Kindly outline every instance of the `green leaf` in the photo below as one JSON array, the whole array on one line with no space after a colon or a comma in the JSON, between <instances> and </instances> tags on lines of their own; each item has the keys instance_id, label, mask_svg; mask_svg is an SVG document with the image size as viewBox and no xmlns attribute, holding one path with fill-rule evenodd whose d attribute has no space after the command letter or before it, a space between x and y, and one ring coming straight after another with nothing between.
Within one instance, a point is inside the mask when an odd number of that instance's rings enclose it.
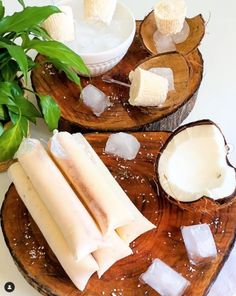
<instances>
[{"instance_id":1,"label":"green leaf","mask_svg":"<svg viewBox=\"0 0 236 296\"><path fill-rule=\"evenodd\" d=\"M42 117L41 113L39 112L33 104L24 97L22 96L17 96L19 97L15 97L14 100L15 106L8 105L8 109L13 112L17 114L21 114L26 117L29 118L34 117Z\"/></svg>"},{"instance_id":2,"label":"green leaf","mask_svg":"<svg viewBox=\"0 0 236 296\"><path fill-rule=\"evenodd\" d=\"M28 118L27 118L23 116L21 116L21 124L20 126L22 130L24 137L27 137L28 136L29 122ZM14 113L10 111L9 112L10 118L12 123L15 125L18 121L20 119L20 115Z\"/></svg>"},{"instance_id":3,"label":"green leaf","mask_svg":"<svg viewBox=\"0 0 236 296\"><path fill-rule=\"evenodd\" d=\"M4 131L4 128L2 123L0 121L0 137Z\"/></svg>"},{"instance_id":4,"label":"green leaf","mask_svg":"<svg viewBox=\"0 0 236 296\"><path fill-rule=\"evenodd\" d=\"M17 123L12 127L11 127L5 131L4 131L0 137L0 161L6 161L12 159L14 155L19 147L22 141L23 137L23 131L22 133L21 125L22 119L19 119Z\"/></svg>"},{"instance_id":5,"label":"green leaf","mask_svg":"<svg viewBox=\"0 0 236 296\"><path fill-rule=\"evenodd\" d=\"M39 26L36 26L30 30L30 33L33 35L37 37L43 38L45 40L50 40L52 39L48 33L44 28Z\"/></svg>"},{"instance_id":6,"label":"green leaf","mask_svg":"<svg viewBox=\"0 0 236 296\"><path fill-rule=\"evenodd\" d=\"M23 0L18 0L18 1L21 5L23 8L24 10L26 6L25 5L25 4Z\"/></svg>"},{"instance_id":7,"label":"green leaf","mask_svg":"<svg viewBox=\"0 0 236 296\"><path fill-rule=\"evenodd\" d=\"M9 45L3 42L0 42L0 47L2 48L6 48L11 56L18 64L20 69L24 75L25 79L26 83L27 82L28 64L27 56L26 55L24 51L20 46L14 45Z\"/></svg>"},{"instance_id":8,"label":"green leaf","mask_svg":"<svg viewBox=\"0 0 236 296\"><path fill-rule=\"evenodd\" d=\"M60 118L61 112L59 107L51 96L45 95L39 95L40 100L40 104L44 118L47 124L50 131L51 131L57 128L58 127L58 123Z\"/></svg>"},{"instance_id":9,"label":"green leaf","mask_svg":"<svg viewBox=\"0 0 236 296\"><path fill-rule=\"evenodd\" d=\"M26 7L23 11L17 12L10 16L4 17L0 22L0 34L3 34L7 32L16 32L16 33L31 29L33 27L40 24L45 20L51 15L55 13L59 13L61 11L55 6L44 6L42 7Z\"/></svg>"},{"instance_id":10,"label":"green leaf","mask_svg":"<svg viewBox=\"0 0 236 296\"><path fill-rule=\"evenodd\" d=\"M7 114L5 106L1 105L0 106L0 120L6 121L7 119Z\"/></svg>"},{"instance_id":11,"label":"green leaf","mask_svg":"<svg viewBox=\"0 0 236 296\"><path fill-rule=\"evenodd\" d=\"M76 72L72 69L70 68L69 67L58 60L56 59L49 59L48 61L54 65L59 71L63 71L69 79L79 85L80 85L80 79Z\"/></svg>"},{"instance_id":12,"label":"green leaf","mask_svg":"<svg viewBox=\"0 0 236 296\"><path fill-rule=\"evenodd\" d=\"M23 133L23 136L26 137L28 136L29 128L29 121L26 117L22 116L21 121L21 129Z\"/></svg>"},{"instance_id":13,"label":"green leaf","mask_svg":"<svg viewBox=\"0 0 236 296\"><path fill-rule=\"evenodd\" d=\"M6 67L3 67L1 71L3 79L10 82L15 80L17 76L17 72L19 71L19 67L17 63L15 62L17 61L11 60L4 66Z\"/></svg>"},{"instance_id":14,"label":"green leaf","mask_svg":"<svg viewBox=\"0 0 236 296\"><path fill-rule=\"evenodd\" d=\"M0 104L4 104L8 104L9 102L10 101L5 99L8 98L6 99L12 98L16 96L19 96L23 94L23 92L19 85L17 83L13 82L0 82ZM3 102L1 103L1 99Z\"/></svg>"},{"instance_id":15,"label":"green leaf","mask_svg":"<svg viewBox=\"0 0 236 296\"><path fill-rule=\"evenodd\" d=\"M1 20L4 16L5 12L5 7L3 5L2 0L0 0L0 18Z\"/></svg>"},{"instance_id":16,"label":"green leaf","mask_svg":"<svg viewBox=\"0 0 236 296\"><path fill-rule=\"evenodd\" d=\"M59 61L69 67L73 68L74 70L79 72L83 74L89 75L89 71L88 69L79 55L78 55L62 43L55 41L43 41L34 39L29 43L28 48L30 49L34 49L39 52L39 53L48 57L51 59L55 59Z\"/></svg>"}]
</instances>

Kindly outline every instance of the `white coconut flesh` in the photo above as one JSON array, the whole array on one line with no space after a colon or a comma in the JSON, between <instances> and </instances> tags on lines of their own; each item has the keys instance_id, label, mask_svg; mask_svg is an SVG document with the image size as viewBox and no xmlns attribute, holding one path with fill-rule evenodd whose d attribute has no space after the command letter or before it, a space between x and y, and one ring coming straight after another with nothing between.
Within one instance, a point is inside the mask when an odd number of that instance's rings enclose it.
<instances>
[{"instance_id":1,"label":"white coconut flesh","mask_svg":"<svg viewBox=\"0 0 236 296\"><path fill-rule=\"evenodd\" d=\"M162 187L167 194L178 201L187 202L191 202L199 199L204 196L216 200L228 197L234 193L236 186L236 178L235 169L228 164L226 156L228 151L224 139L223 135L216 125L212 124L204 124L188 127L174 135L163 151L158 163L158 170L159 180Z\"/></svg>"}]
</instances>

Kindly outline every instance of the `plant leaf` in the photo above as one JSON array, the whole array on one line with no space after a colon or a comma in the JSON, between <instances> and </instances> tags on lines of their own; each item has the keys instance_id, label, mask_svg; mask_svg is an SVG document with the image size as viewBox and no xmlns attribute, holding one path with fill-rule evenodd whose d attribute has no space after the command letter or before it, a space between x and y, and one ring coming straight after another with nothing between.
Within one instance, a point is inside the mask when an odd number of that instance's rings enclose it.
<instances>
[{"instance_id":1,"label":"plant leaf","mask_svg":"<svg viewBox=\"0 0 236 296\"><path fill-rule=\"evenodd\" d=\"M27 137L28 135L29 121L26 117L22 116L21 117L21 126L20 124L24 137ZM10 119L11 117L11 122L15 125L18 121L20 119L20 115L14 113L10 111L9 110Z\"/></svg>"},{"instance_id":2,"label":"plant leaf","mask_svg":"<svg viewBox=\"0 0 236 296\"><path fill-rule=\"evenodd\" d=\"M48 33L44 28L39 26L36 26L30 30L30 33L35 36L38 37L40 37L44 39L45 40L50 40L52 39Z\"/></svg>"},{"instance_id":3,"label":"plant leaf","mask_svg":"<svg viewBox=\"0 0 236 296\"><path fill-rule=\"evenodd\" d=\"M4 128L2 123L0 121L0 137L4 131Z\"/></svg>"},{"instance_id":4,"label":"plant leaf","mask_svg":"<svg viewBox=\"0 0 236 296\"><path fill-rule=\"evenodd\" d=\"M17 12L10 16L4 17L0 22L0 34L2 34L8 32L16 32L16 33L31 29L33 27L40 24L45 20L51 15L55 13L59 13L61 11L55 6L44 6L42 7L26 7L23 11Z\"/></svg>"},{"instance_id":5,"label":"plant leaf","mask_svg":"<svg viewBox=\"0 0 236 296\"><path fill-rule=\"evenodd\" d=\"M13 112L17 114L22 114L22 116L24 116L28 118L34 117L34 118L38 117L42 117L41 113L39 112L33 104L24 97L22 96L18 96L14 98L14 100L15 106L9 105L8 104L8 109Z\"/></svg>"},{"instance_id":6,"label":"plant leaf","mask_svg":"<svg viewBox=\"0 0 236 296\"><path fill-rule=\"evenodd\" d=\"M49 59L48 61L54 65L59 71L63 71L69 79L79 85L80 85L80 79L76 72L72 69L70 68L69 67L58 60L56 59Z\"/></svg>"},{"instance_id":7,"label":"plant leaf","mask_svg":"<svg viewBox=\"0 0 236 296\"><path fill-rule=\"evenodd\" d=\"M0 120L6 121L7 119L7 114L5 106L1 105L0 106Z\"/></svg>"},{"instance_id":8,"label":"plant leaf","mask_svg":"<svg viewBox=\"0 0 236 296\"><path fill-rule=\"evenodd\" d=\"M26 6L25 5L24 0L18 0L18 1L21 5L23 8L24 10Z\"/></svg>"},{"instance_id":9,"label":"plant leaf","mask_svg":"<svg viewBox=\"0 0 236 296\"><path fill-rule=\"evenodd\" d=\"M0 104L9 104L9 100L6 100L6 98L12 98L16 96L19 96L23 94L23 92L19 85L17 83L13 82L0 82L0 103L2 99L3 100L5 101L1 103Z\"/></svg>"},{"instance_id":10,"label":"plant leaf","mask_svg":"<svg viewBox=\"0 0 236 296\"><path fill-rule=\"evenodd\" d=\"M19 67L17 63L15 62L17 61L11 60L4 66L6 67L3 67L1 71L3 79L5 80L3 81L8 81L10 82L15 80L17 76L17 72L19 71Z\"/></svg>"},{"instance_id":11,"label":"plant leaf","mask_svg":"<svg viewBox=\"0 0 236 296\"><path fill-rule=\"evenodd\" d=\"M4 16L5 12L5 7L3 5L2 0L0 0L0 18L1 20Z\"/></svg>"},{"instance_id":12,"label":"plant leaf","mask_svg":"<svg viewBox=\"0 0 236 296\"><path fill-rule=\"evenodd\" d=\"M57 128L58 127L58 123L60 118L61 112L59 107L51 96L45 95L39 95L40 100L40 104L44 118L47 124L50 131L51 131Z\"/></svg>"},{"instance_id":13,"label":"plant leaf","mask_svg":"<svg viewBox=\"0 0 236 296\"><path fill-rule=\"evenodd\" d=\"M30 49L34 49L39 52L39 53L48 57L51 59L55 59L66 65L68 67L70 67L79 72L83 74L89 75L89 71L88 69L79 55L78 55L66 46L63 44L57 41L43 41L34 39L28 44L28 48Z\"/></svg>"},{"instance_id":14,"label":"plant leaf","mask_svg":"<svg viewBox=\"0 0 236 296\"><path fill-rule=\"evenodd\" d=\"M28 64L27 56L24 51L20 46L14 45L9 45L5 43L0 41L0 47L2 48L6 48L11 56L18 64L20 69L24 75L25 79L26 83L27 82Z\"/></svg>"},{"instance_id":15,"label":"plant leaf","mask_svg":"<svg viewBox=\"0 0 236 296\"><path fill-rule=\"evenodd\" d=\"M16 124L5 131L4 131L0 137L0 161L6 161L12 159L14 155L19 147L23 138L23 133L21 127L21 123L22 119L20 118Z\"/></svg>"}]
</instances>

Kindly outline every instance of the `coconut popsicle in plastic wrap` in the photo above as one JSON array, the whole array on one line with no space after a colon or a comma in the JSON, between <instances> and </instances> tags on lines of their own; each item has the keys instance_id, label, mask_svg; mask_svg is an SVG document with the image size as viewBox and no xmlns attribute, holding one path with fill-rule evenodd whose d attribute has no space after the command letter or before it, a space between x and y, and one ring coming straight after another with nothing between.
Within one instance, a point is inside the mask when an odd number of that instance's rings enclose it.
<instances>
[{"instance_id":1,"label":"coconut popsicle in plastic wrap","mask_svg":"<svg viewBox=\"0 0 236 296\"><path fill-rule=\"evenodd\" d=\"M69 180L73 185L75 189L81 192L82 189L78 182L81 175L84 171L85 166L88 170L88 175L87 180L90 181L89 188L95 189L95 180L89 172L96 172L96 174L99 178L101 187L108 186L110 191L114 197L113 200L117 199L123 204L119 209L114 202L108 200L109 196L100 194L95 190L92 200L96 197L99 202L102 197L106 206L106 215L111 217L111 219L119 218L123 218L124 226L116 227L118 233L124 241L128 244L142 234L156 227L144 217L135 206L121 187L112 175L108 169L85 138L79 133L71 135L68 133L63 132L55 135L52 139L50 145L50 150L56 161L67 176ZM133 220L124 219L127 211L132 214ZM58 139L64 139L60 141L60 143Z\"/></svg>"},{"instance_id":2,"label":"coconut popsicle in plastic wrap","mask_svg":"<svg viewBox=\"0 0 236 296\"><path fill-rule=\"evenodd\" d=\"M97 250L94 252L92 254L98 264L99 268L99 270L97 271L99 279L113 264L114 264L118 261L132 254L133 253L130 247L120 238L118 234L114 231L105 238L105 242L107 243L107 247L102 247Z\"/></svg>"},{"instance_id":3,"label":"coconut popsicle in plastic wrap","mask_svg":"<svg viewBox=\"0 0 236 296\"><path fill-rule=\"evenodd\" d=\"M122 201L122 196L126 195L123 190L114 186L105 178L100 169L96 164L91 156L91 153L84 148L84 144L80 145L72 136L72 135L66 132L61 132L54 135L49 142L49 150L53 159L58 165L73 187L85 204L100 227L104 235L109 234L117 228L125 225L133 221L134 217L131 211Z\"/></svg>"},{"instance_id":4,"label":"coconut popsicle in plastic wrap","mask_svg":"<svg viewBox=\"0 0 236 296\"><path fill-rule=\"evenodd\" d=\"M16 188L18 193L46 240L55 255L59 261L63 268L77 288L82 291L83 291L89 279L94 272L98 270L98 266L95 260L92 255L88 255L81 260L82 261L77 261L74 257L65 240L60 230L53 219L50 215L48 210L42 201L39 196L23 169L19 163L14 163L10 168L8 172L10 178L13 182Z\"/></svg>"},{"instance_id":5,"label":"coconut popsicle in plastic wrap","mask_svg":"<svg viewBox=\"0 0 236 296\"><path fill-rule=\"evenodd\" d=\"M94 221L86 209L67 182L65 178L49 156L40 142L34 139L25 139L22 143L16 155L20 163L49 212L61 231L69 247L77 260L81 260L85 256L94 251L103 243L102 235Z\"/></svg>"}]
</instances>

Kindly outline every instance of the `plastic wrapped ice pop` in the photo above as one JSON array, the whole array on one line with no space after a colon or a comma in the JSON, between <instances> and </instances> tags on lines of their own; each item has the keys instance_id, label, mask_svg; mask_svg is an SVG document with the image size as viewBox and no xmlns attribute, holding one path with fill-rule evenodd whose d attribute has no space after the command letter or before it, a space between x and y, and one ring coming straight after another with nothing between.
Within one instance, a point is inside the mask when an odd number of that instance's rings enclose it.
<instances>
[{"instance_id":1,"label":"plastic wrapped ice pop","mask_svg":"<svg viewBox=\"0 0 236 296\"><path fill-rule=\"evenodd\" d=\"M102 247L97 250L92 254L98 264L99 268L99 270L97 271L99 278L114 264L118 261L132 254L132 251L126 243L120 238L118 234L114 231L110 235L109 234L105 240L107 244L107 247Z\"/></svg>"},{"instance_id":2,"label":"plastic wrapped ice pop","mask_svg":"<svg viewBox=\"0 0 236 296\"><path fill-rule=\"evenodd\" d=\"M117 231L121 238L128 244L144 233L157 227L153 224L145 217L142 214L135 206L119 184L112 175L108 169L100 158L82 134L77 133L72 135L76 142L78 147L82 150L86 151L94 165L99 171L102 176L104 181L112 187L117 193L117 195L128 210L133 214L134 220L121 227L118 228Z\"/></svg>"},{"instance_id":3,"label":"plastic wrapped ice pop","mask_svg":"<svg viewBox=\"0 0 236 296\"><path fill-rule=\"evenodd\" d=\"M61 132L54 135L49 142L49 150L54 160L58 165L73 187L85 204L100 227L104 235L109 234L117 228L125 225L133 221L134 217L130 210L123 201L122 198L124 195L128 198L121 188L110 183L104 176L100 168L96 163L84 144L84 142L80 143L70 134L66 132Z\"/></svg>"},{"instance_id":4,"label":"plastic wrapped ice pop","mask_svg":"<svg viewBox=\"0 0 236 296\"><path fill-rule=\"evenodd\" d=\"M27 176L19 163L14 163L9 169L8 173L10 178L15 185L17 191L29 212L41 231L47 242L63 268L77 288L82 291L83 291L89 279L94 272L98 270L98 266L92 255L88 255L81 260L82 261L77 261L74 257L57 225L53 219L50 215L48 210L45 205L40 198L38 194Z\"/></svg>"},{"instance_id":5,"label":"plastic wrapped ice pop","mask_svg":"<svg viewBox=\"0 0 236 296\"><path fill-rule=\"evenodd\" d=\"M60 171L49 156L40 142L35 139L25 139L22 143L16 155L26 174L29 178L37 192L61 231L68 245L71 249L76 259L80 260L85 256L94 251L102 244L102 235L89 213L76 195Z\"/></svg>"}]
</instances>

